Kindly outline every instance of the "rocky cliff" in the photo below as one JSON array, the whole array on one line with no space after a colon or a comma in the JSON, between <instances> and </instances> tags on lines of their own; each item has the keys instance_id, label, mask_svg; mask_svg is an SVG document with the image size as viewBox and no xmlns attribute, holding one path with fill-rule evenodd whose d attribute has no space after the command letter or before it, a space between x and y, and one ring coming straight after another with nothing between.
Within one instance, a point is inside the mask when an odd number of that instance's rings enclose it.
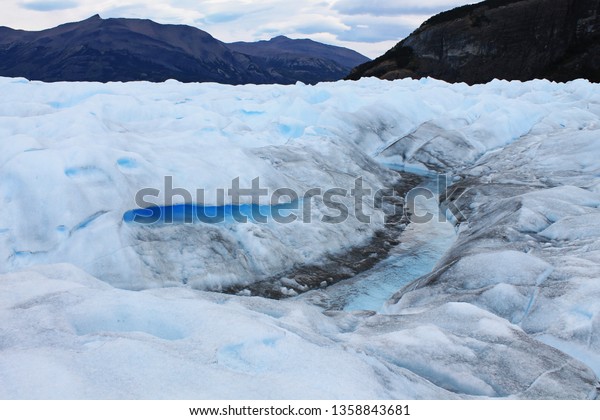
<instances>
[{"instance_id":1,"label":"rocky cliff","mask_svg":"<svg viewBox=\"0 0 600 420\"><path fill-rule=\"evenodd\" d=\"M527 80L538 78L561 81L583 78L600 83L600 0L489 0L477 4L460 7L432 17L413 33L381 57L357 67L348 75L349 79L373 76L385 79L432 77L450 82L484 83L494 79Z\"/></svg>"}]
</instances>

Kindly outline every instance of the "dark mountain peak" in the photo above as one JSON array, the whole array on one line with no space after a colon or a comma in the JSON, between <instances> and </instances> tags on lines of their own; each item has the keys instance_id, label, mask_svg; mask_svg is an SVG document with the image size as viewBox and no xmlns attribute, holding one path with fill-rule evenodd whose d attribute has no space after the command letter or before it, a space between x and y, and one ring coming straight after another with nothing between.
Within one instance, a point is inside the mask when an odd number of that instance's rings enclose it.
<instances>
[{"instance_id":1,"label":"dark mountain peak","mask_svg":"<svg viewBox=\"0 0 600 420\"><path fill-rule=\"evenodd\" d=\"M99 14L92 15L88 18L81 21L71 22L65 23L53 28L46 29L39 31L34 32L44 32L56 30L60 28L64 28L81 27L96 26L106 21L105 19L101 18Z\"/></svg>"},{"instance_id":2,"label":"dark mountain peak","mask_svg":"<svg viewBox=\"0 0 600 420\"><path fill-rule=\"evenodd\" d=\"M346 48L324 44L308 39L293 39L280 35L267 41L249 42L236 42L227 45L232 49L244 54L260 57L267 57L291 60L300 58L304 59L308 58L335 63L337 66L352 68L369 60L368 58L352 50ZM293 64L290 60L289 65Z\"/></svg>"},{"instance_id":3,"label":"dark mountain peak","mask_svg":"<svg viewBox=\"0 0 600 420\"><path fill-rule=\"evenodd\" d=\"M284 35L280 35L275 37L268 41L266 41L274 44L281 45L295 46L297 47L301 45L305 45L315 47L322 45L327 45L325 46L332 47L329 45L325 44L306 38L290 38Z\"/></svg>"},{"instance_id":4,"label":"dark mountain peak","mask_svg":"<svg viewBox=\"0 0 600 420\"><path fill-rule=\"evenodd\" d=\"M326 45L330 47L332 45L323 44L319 42L306 38L291 38L284 35L279 35L264 42L268 42L276 44L285 44L290 45L294 44L298 45L303 44L322 45Z\"/></svg>"},{"instance_id":5,"label":"dark mountain peak","mask_svg":"<svg viewBox=\"0 0 600 420\"><path fill-rule=\"evenodd\" d=\"M586 78L600 83L600 0L488 0L480 3L459 7L432 17L408 37L382 56L353 70L347 78L354 79L366 76L374 76L386 79L432 77L452 82L485 83L493 79L524 80L543 78L558 81Z\"/></svg>"}]
</instances>

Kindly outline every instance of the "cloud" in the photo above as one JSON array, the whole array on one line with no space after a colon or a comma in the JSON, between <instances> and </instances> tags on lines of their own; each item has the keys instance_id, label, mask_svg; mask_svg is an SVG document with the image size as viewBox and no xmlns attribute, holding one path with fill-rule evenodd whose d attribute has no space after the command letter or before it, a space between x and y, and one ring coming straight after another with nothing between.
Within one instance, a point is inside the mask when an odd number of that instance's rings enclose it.
<instances>
[{"instance_id":1,"label":"cloud","mask_svg":"<svg viewBox=\"0 0 600 420\"><path fill-rule=\"evenodd\" d=\"M405 26L384 24L386 25L368 26L357 25L350 28L351 29L342 33L337 36L337 39L341 41L366 42L397 41L396 42L404 38L411 33L414 28Z\"/></svg>"},{"instance_id":2,"label":"cloud","mask_svg":"<svg viewBox=\"0 0 600 420\"><path fill-rule=\"evenodd\" d=\"M239 19L244 16L244 13L223 12L221 13L214 13L209 15L204 18L199 20L199 23L212 24L228 23Z\"/></svg>"},{"instance_id":3,"label":"cloud","mask_svg":"<svg viewBox=\"0 0 600 420\"><path fill-rule=\"evenodd\" d=\"M61 10L73 9L79 6L78 2L67 0L57 0L55 1L52 0L48 1L27 1L20 4L21 8L29 10L44 12L50 11Z\"/></svg>"},{"instance_id":4,"label":"cloud","mask_svg":"<svg viewBox=\"0 0 600 420\"><path fill-rule=\"evenodd\" d=\"M294 32L308 35L318 33L326 33L339 34L351 29L351 26L344 23L338 18L330 16L324 16L312 14L308 14L303 17L302 22L290 25L289 29Z\"/></svg>"},{"instance_id":5,"label":"cloud","mask_svg":"<svg viewBox=\"0 0 600 420\"><path fill-rule=\"evenodd\" d=\"M337 40L345 42L352 42L375 43L386 41L392 41L396 43L407 36L427 18L427 15L413 15L394 17L378 17L365 15L359 16L351 16L344 19L344 22L349 26L348 29L337 34Z\"/></svg>"},{"instance_id":6,"label":"cloud","mask_svg":"<svg viewBox=\"0 0 600 420\"><path fill-rule=\"evenodd\" d=\"M333 4L333 9L344 15L362 15L385 16L397 16L407 14L433 14L459 6L468 3L460 0L371 0L366 2L361 0L338 0Z\"/></svg>"}]
</instances>

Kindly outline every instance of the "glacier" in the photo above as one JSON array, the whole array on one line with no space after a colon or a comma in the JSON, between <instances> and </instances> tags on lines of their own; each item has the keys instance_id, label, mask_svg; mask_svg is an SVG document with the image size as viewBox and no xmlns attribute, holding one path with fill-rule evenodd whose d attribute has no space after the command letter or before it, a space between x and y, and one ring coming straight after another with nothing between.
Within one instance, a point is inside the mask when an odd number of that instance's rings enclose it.
<instances>
[{"instance_id":1,"label":"glacier","mask_svg":"<svg viewBox=\"0 0 600 420\"><path fill-rule=\"evenodd\" d=\"M600 146L600 86L581 80L566 83L494 81L485 85L449 84L432 79L387 81L368 79L314 85L272 86L164 83L44 83L0 77L0 333L0 398L151 398L462 399L466 398L597 399L600 373ZM409 177L396 169L419 174L428 187L438 173L452 182L419 207L442 215L427 223L409 223L399 235L398 242L377 265L338 283L282 300L218 292L282 276L280 284L302 290L283 275L292 267L323 264L364 245L386 227L384 210L365 200L371 223L364 223L352 213L343 223L324 223L328 209L321 197L309 201L311 223L178 223L147 226L130 223L123 216L136 209L135 193L148 187L161 191L152 205L168 206L163 182L168 175L178 189L207 191L202 206L218 206L218 192L237 178L245 188L257 177L268 191L352 188L357 177L372 191L398 186ZM338 201L354 209L354 198L345 196ZM239 206L269 206L248 199ZM180 195L174 206L191 205Z\"/></svg>"}]
</instances>

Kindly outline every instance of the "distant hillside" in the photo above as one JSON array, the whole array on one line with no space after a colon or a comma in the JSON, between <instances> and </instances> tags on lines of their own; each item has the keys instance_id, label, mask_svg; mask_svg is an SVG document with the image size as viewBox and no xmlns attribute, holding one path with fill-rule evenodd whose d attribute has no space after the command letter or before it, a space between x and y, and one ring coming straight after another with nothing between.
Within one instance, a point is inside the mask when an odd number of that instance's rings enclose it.
<instances>
[{"instance_id":1,"label":"distant hillside","mask_svg":"<svg viewBox=\"0 0 600 420\"><path fill-rule=\"evenodd\" d=\"M600 0L489 0L481 3L459 7L432 17L411 35L382 56L372 61L359 66L348 75L349 80L373 75L385 79L395 79L409 77L417 78L429 76L451 82L484 83L493 79L524 80L539 78L562 81L584 78L600 83Z\"/></svg>"},{"instance_id":2,"label":"distant hillside","mask_svg":"<svg viewBox=\"0 0 600 420\"><path fill-rule=\"evenodd\" d=\"M367 62L368 58L350 49L332 46L316 42L309 39L300 39L294 40L281 35L268 41L231 43L227 45L233 50L259 59L262 66L271 74L275 74L288 79L297 78L300 74L304 82L312 83L325 80L332 81L342 79L353 68L360 64Z\"/></svg>"},{"instance_id":3,"label":"distant hillside","mask_svg":"<svg viewBox=\"0 0 600 420\"><path fill-rule=\"evenodd\" d=\"M158 82L174 78L184 82L201 82L206 81L231 84L254 83L258 84L273 83L289 84L298 81L309 83L336 80L344 77L352 68L368 59L353 51L308 40L293 40L283 37L255 43L225 44L200 29L184 25L162 25L149 20L131 19L103 19L97 15L80 22L70 23L42 31L23 31L0 26L0 76L23 77L33 80L51 81L126 81L145 80Z\"/></svg>"}]
</instances>

